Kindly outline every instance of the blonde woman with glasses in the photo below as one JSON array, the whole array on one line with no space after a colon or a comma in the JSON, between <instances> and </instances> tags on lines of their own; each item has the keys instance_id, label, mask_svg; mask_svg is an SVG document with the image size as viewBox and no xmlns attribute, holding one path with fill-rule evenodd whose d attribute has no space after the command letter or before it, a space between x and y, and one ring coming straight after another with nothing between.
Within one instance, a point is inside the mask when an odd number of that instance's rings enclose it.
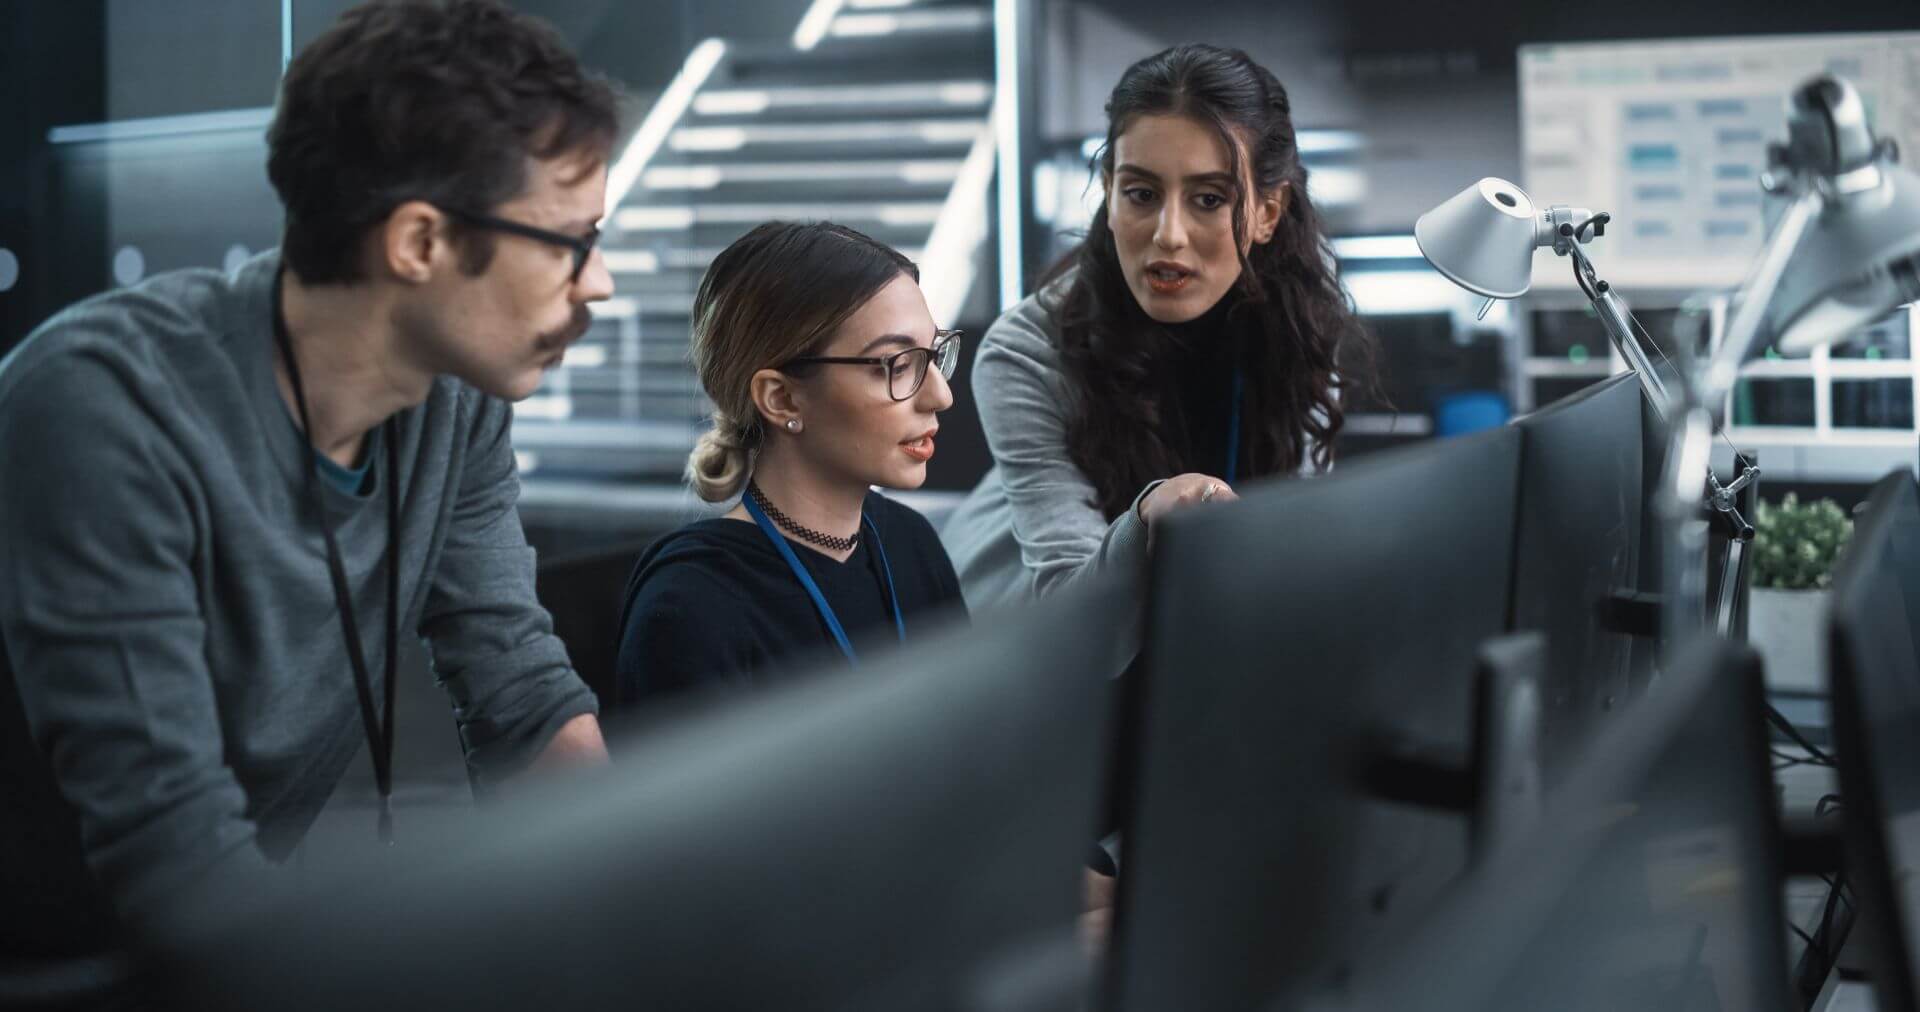
<instances>
[{"instance_id":1,"label":"blonde woman with glasses","mask_svg":"<svg viewBox=\"0 0 1920 1012\"><path fill-rule=\"evenodd\" d=\"M917 512L871 489L914 489L924 483L942 412L954 403L948 383L959 357L959 333L937 329L920 290L917 267L898 252L854 230L833 223L774 223L759 226L720 253L703 278L694 302L693 357L702 385L714 405L713 425L692 452L687 473L694 490L708 502L738 501L724 516L686 525L649 546L629 582L617 668L619 703L627 707L696 689L762 686L834 656L856 666L864 654L915 635L944 609L964 613L955 571L931 526Z\"/></svg>"}]
</instances>

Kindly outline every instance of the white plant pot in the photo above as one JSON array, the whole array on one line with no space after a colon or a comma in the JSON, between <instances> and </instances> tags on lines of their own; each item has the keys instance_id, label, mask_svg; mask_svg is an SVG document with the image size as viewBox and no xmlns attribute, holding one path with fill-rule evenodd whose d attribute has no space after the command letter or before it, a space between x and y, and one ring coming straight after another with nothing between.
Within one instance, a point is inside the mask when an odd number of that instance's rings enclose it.
<instances>
[{"instance_id":1,"label":"white plant pot","mask_svg":"<svg viewBox=\"0 0 1920 1012\"><path fill-rule=\"evenodd\" d=\"M1826 590L1786 590L1755 587L1749 591L1748 640L1762 657L1765 665L1765 680L1769 690L1826 693L1828 689L1825 625L1830 593Z\"/></svg>"}]
</instances>

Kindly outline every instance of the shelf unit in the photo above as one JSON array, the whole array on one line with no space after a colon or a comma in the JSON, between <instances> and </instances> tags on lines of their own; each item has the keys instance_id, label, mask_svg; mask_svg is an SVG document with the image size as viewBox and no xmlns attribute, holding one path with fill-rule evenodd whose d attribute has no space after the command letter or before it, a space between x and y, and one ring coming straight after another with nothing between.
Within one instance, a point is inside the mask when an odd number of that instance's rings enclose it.
<instances>
[{"instance_id":1,"label":"shelf unit","mask_svg":"<svg viewBox=\"0 0 1920 1012\"><path fill-rule=\"evenodd\" d=\"M1850 339L1797 358L1785 358L1770 350L1741 369L1741 381L1726 403L1727 437L1743 449L1759 453L1765 473L1782 480L1821 482L1871 482L1895 467L1913 467L1920 456L1920 426L1916 425L1915 403L1920 403L1920 371L1913 356L1913 335L1920 330L1920 306L1907 306ZM1512 391L1516 405L1529 410L1626 368L1578 297L1566 292L1529 296L1530 305L1516 314L1515 342L1522 352ZM1667 352L1675 345L1674 323L1696 326L1695 338L1705 346L1717 346L1728 316L1728 295L1722 293L1685 300L1672 293L1657 293L1636 307L1636 316ZM1606 355L1566 340L1569 331L1587 335ZM1731 460L1725 440L1717 442L1717 457Z\"/></svg>"}]
</instances>

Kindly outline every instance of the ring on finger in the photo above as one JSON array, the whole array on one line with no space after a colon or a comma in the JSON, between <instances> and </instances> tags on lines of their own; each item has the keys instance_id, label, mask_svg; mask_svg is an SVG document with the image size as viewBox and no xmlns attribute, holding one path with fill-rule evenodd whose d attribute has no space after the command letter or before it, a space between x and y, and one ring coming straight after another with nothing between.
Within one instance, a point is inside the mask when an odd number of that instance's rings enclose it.
<instances>
[{"instance_id":1,"label":"ring on finger","mask_svg":"<svg viewBox=\"0 0 1920 1012\"><path fill-rule=\"evenodd\" d=\"M1219 486L1214 483L1208 483L1202 491L1200 498L1200 502L1204 503L1210 501L1219 490Z\"/></svg>"}]
</instances>

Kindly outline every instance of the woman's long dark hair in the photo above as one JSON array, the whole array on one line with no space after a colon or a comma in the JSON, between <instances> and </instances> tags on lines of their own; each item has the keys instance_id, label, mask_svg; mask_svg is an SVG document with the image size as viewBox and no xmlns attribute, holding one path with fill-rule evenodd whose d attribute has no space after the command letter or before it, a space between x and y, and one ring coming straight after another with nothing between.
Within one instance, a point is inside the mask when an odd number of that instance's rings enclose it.
<instances>
[{"instance_id":1,"label":"woman's long dark hair","mask_svg":"<svg viewBox=\"0 0 1920 1012\"><path fill-rule=\"evenodd\" d=\"M1316 468L1327 468L1343 419L1339 391L1371 373L1372 345L1338 282L1298 152L1288 96L1277 78L1240 51L1190 43L1168 49L1128 67L1105 106L1110 129L1092 167L1111 181L1115 140L1140 116L1178 114L1214 128L1225 145L1234 179L1252 178L1256 193L1235 192L1232 214L1242 270L1231 292L1227 327L1245 336L1239 355L1245 378L1246 456L1252 477L1291 473L1310 455ZM1064 371L1079 397L1069 407L1067 442L1071 457L1096 488L1095 505L1111 519L1121 514L1147 482L1193 468L1166 439L1178 359L1190 353L1142 309L1126 284L1107 217L1109 195L1102 201L1082 242L1042 278L1043 303L1058 331ZM1269 243L1247 246L1245 207L1258 196L1286 185L1284 217ZM1243 151L1252 171L1242 171Z\"/></svg>"}]
</instances>

